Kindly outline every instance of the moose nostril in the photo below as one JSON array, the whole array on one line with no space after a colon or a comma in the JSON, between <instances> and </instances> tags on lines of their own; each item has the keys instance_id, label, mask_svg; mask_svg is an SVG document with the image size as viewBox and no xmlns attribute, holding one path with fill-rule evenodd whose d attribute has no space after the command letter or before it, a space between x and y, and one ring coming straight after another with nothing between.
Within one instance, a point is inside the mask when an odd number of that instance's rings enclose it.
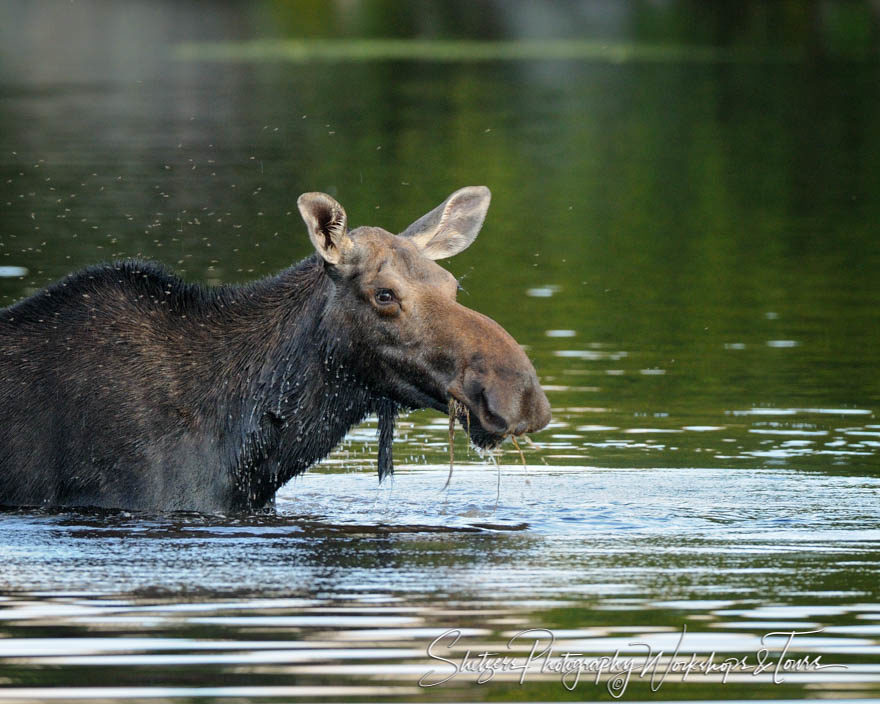
<instances>
[{"instance_id":1,"label":"moose nostril","mask_svg":"<svg viewBox=\"0 0 880 704\"><path fill-rule=\"evenodd\" d=\"M481 390L479 396L483 412L485 415L485 420L496 429L502 430L507 428L507 423L503 416L497 411L497 399L494 398L492 393L484 387Z\"/></svg>"}]
</instances>

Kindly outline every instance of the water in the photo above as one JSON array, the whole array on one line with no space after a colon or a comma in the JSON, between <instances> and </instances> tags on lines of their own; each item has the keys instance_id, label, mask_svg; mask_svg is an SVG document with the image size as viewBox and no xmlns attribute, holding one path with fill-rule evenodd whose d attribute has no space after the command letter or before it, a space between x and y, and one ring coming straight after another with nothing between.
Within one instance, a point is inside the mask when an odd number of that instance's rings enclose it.
<instances>
[{"instance_id":1,"label":"water","mask_svg":"<svg viewBox=\"0 0 880 704\"><path fill-rule=\"evenodd\" d=\"M497 319L528 349L554 408L554 422L519 454L507 445L491 464L456 439L456 466L447 491L447 420L432 412L411 413L398 424L394 482L377 485L375 422L356 429L328 460L280 491L275 516L0 511L0 700L205 701L441 701L610 699L609 685L626 700L863 698L880 697L880 421L877 204L880 73L869 5L829 3L818 18L749 8L734 21L722 8L695 15L678 3L553 4L512 3L480 20L457 2L394 14L366 2L346 20L319 9L310 21L281 3L234 6L141 3L33 5L22 1L0 9L0 304L9 304L78 267L120 255L159 258L193 281L244 281L271 273L307 255L310 245L293 203L300 192L323 189L341 200L353 222L401 229L461 185L486 183L494 194L484 231L470 250L445 263L465 286L459 300ZM466 650L527 658L535 633L508 640L525 629L550 629L554 655L575 651L587 666L603 656L640 657L663 650L672 660L746 658L728 674L635 672L625 684L585 671L576 685L553 669L463 671ZM794 631L790 659L812 659L800 672L753 672L766 633ZM379 40L391 35L453 38L453 43L400 45ZM266 42L322 34L366 43ZM776 660L786 637L765 641Z\"/></svg>"},{"instance_id":2,"label":"water","mask_svg":"<svg viewBox=\"0 0 880 704\"><path fill-rule=\"evenodd\" d=\"M493 472L480 467L462 468L448 493L441 492L445 467L402 467L393 485L379 489L366 473L310 473L280 493L277 516L231 519L222 517L4 513L0 522L7 562L0 582L7 596L0 603L0 651L9 688L0 697L45 697L45 687L99 687L91 697L250 697L342 697L469 699L492 695L560 698L567 693L558 675L536 668L518 685L515 673L499 673L482 687L472 684L477 674L460 672L442 686L421 691L416 681L431 670L451 675L449 663L427 659L426 646L448 629L461 630L461 649L433 653L457 661L467 648L527 656L535 636L525 637L508 652L508 638L529 628L550 629L555 635L554 651L608 657L617 650L642 658L636 641L670 653L686 627L681 653L755 658L766 632L822 632L796 636L794 651L848 668L782 674L783 684L741 671L726 686L697 677L681 685L672 676L658 688L664 696L704 697L875 694L880 611L876 590L880 566L876 509L880 478L843 478L793 470L522 468L504 466L497 507ZM650 697L649 677L633 677L626 696ZM604 686L587 677L573 689L582 697L600 696Z\"/></svg>"}]
</instances>

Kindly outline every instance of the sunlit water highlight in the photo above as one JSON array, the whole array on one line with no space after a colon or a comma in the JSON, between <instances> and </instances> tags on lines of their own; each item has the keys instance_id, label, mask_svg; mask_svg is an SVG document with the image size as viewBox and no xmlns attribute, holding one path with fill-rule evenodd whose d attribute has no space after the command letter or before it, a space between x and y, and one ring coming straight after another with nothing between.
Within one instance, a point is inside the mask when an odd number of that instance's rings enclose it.
<instances>
[{"instance_id":1,"label":"sunlit water highlight","mask_svg":"<svg viewBox=\"0 0 880 704\"><path fill-rule=\"evenodd\" d=\"M461 465L445 492L445 465L400 466L392 482L382 486L368 472L317 471L294 481L280 493L275 516L240 517L8 511L0 515L0 548L5 558L0 606L0 675L8 679L2 698L30 700L63 695L24 685L35 678L84 698L367 697L466 699L473 696L473 676L461 673L441 687L419 690L417 679L440 664L426 655L427 645L449 628L462 629L462 642L445 657L459 659L467 649L507 652L510 637L527 628L553 628L556 649L594 655L640 652L634 641L671 654L686 627L681 653L741 655L760 651L762 636L772 631L819 631L798 637L795 651L848 667L788 675L783 685L740 672L719 690L715 679L694 677L684 684L664 683L667 692L681 686L698 696L784 687L786 692L879 692L880 605L874 600L880 573L880 522L876 517L880 480L773 469L605 469L589 467L501 466L501 495L496 497L496 469L479 465ZM522 691L565 693L557 675L535 671ZM188 672L209 668L224 685L187 686ZM520 688L512 674L497 674L491 688ZM532 641L523 641L509 652L524 659ZM583 683L579 691L593 697L601 684ZM635 677L631 692L650 691Z\"/></svg>"},{"instance_id":2,"label":"sunlit water highlight","mask_svg":"<svg viewBox=\"0 0 880 704\"><path fill-rule=\"evenodd\" d=\"M494 203L476 245L444 264L462 281L461 302L501 322L529 352L553 406L554 422L525 448L526 469L510 444L496 452L497 467L456 441L455 472L446 491L447 419L435 413L408 414L397 424L394 481L377 484L375 422L356 428L330 459L280 491L275 513L255 516L148 515L119 512L14 510L0 511L0 701L176 701L441 701L607 699L608 676L567 691L558 673L531 672L522 685L508 671L479 686L471 673L426 690L418 678L449 665L427 658L428 645L448 628L462 631L454 652L507 652L508 639L525 628L551 629L563 649L599 656L632 652L636 641L670 652L686 627L682 652L753 658L770 631L816 631L798 637L792 650L843 668L788 673L779 685L745 671L667 680L656 692L639 676L626 689L625 701L857 699L880 696L880 419L877 174L880 115L877 53L847 34L869 3L823 3L813 16L779 12L793 38L810 27L808 50L712 42L745 27L759 4L743 6L742 19L675 13L679 3L597 3L607 38L523 41L522 28L576 35L596 30L587 14L564 16L569 3L504 3L507 41L347 41L345 36L393 26L375 2L342 30L330 15L359 3L327 3L322 31L340 41L264 40L305 28L295 4L281 3L104 3L76 2L0 5L0 303L7 305L77 268L115 257L159 258L189 280L217 284L267 276L307 255L311 248L293 204L298 193L323 189L343 201L354 223L400 228L459 186L486 183ZM641 36L676 26L688 37Z\"/></svg>"}]
</instances>

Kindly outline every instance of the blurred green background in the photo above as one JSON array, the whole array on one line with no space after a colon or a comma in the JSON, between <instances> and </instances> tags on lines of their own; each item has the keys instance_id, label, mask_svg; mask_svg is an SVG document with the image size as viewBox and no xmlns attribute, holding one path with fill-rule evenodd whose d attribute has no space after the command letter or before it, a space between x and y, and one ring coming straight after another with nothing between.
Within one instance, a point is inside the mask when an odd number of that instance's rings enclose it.
<instances>
[{"instance_id":1,"label":"blurred green background","mask_svg":"<svg viewBox=\"0 0 880 704\"><path fill-rule=\"evenodd\" d=\"M134 255L163 260L192 281L242 281L272 273L308 254L310 247L294 204L299 192L322 189L342 201L353 224L375 224L397 231L465 184L487 184L494 196L484 232L471 249L447 263L466 288L462 301L497 319L527 346L551 395L557 424L542 435L547 461L609 464L796 463L801 466L877 469L872 436L846 437L834 411L854 411L869 425L880 399L878 301L880 186L880 6L875 2L389 2L5 2L0 10L0 265L0 302L10 303L70 271L102 259ZM748 433L771 421L826 433L809 447L789 448ZM633 430L679 431L693 425L721 428L727 435L688 432L674 447L648 434L636 443L618 433ZM778 419L737 415L755 406L795 413ZM443 444L434 428L410 449L414 457L426 441Z\"/></svg>"}]
</instances>

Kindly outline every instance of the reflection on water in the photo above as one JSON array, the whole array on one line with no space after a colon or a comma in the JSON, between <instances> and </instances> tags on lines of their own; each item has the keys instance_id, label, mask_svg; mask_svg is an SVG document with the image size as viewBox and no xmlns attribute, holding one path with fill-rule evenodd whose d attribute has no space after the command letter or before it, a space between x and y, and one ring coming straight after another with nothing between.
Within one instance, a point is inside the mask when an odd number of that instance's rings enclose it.
<instances>
[{"instance_id":1,"label":"reflection on water","mask_svg":"<svg viewBox=\"0 0 880 704\"><path fill-rule=\"evenodd\" d=\"M755 674L743 671L700 677L687 687L697 696L713 687L740 692L775 687L809 696L868 692L877 688L876 667L859 664L865 654L877 654L876 628L862 635L851 634L844 625L819 630L824 623L846 623L877 613L880 604L857 604L830 609L806 605L791 609L783 621L767 619L760 609L734 609L741 601L645 602L637 599L597 601L594 609L614 611L615 623L587 628L566 628L565 619L554 614L554 639L546 632L525 632L534 616L530 603L439 604L428 601L403 603L386 595L362 599L244 600L183 605L167 601L116 603L81 597L58 598L36 604L24 598L6 600L3 613L10 627L22 633L40 627L41 617L68 633L64 638L9 638L0 643L0 657L20 672L53 672L54 688L9 688L2 690L2 699L65 698L61 673L99 678L103 672L114 672L114 685L78 689L80 697L117 699L245 696L253 698L314 696L437 697L456 700L474 694L478 672L464 672L461 658L485 651L505 653L524 668L536 644L551 657L576 652L585 664L615 653L638 664L627 687L646 694L652 668L640 673L646 652L660 656L653 668L655 684L672 691L682 687L680 674L661 675L669 662L715 654L719 662L733 655L754 665L756 653L766 648L774 665L784 649L790 660L817 657L827 667L811 671L771 670ZM561 676L533 662L530 670L494 671L488 689L522 692L564 690ZM612 675L583 672L580 682L567 681L569 687L586 697L601 696ZM647 606L681 618L679 629L641 625L634 616ZM188 686L179 674L197 666L219 683L201 687ZM784 629L805 634L764 638L763 634ZM148 634L140 638L124 635L134 624ZM422 688L414 684L421 678L424 683L443 681L442 688ZM297 684L252 685L255 678L262 682L289 681ZM137 684L146 678L163 681L158 687Z\"/></svg>"},{"instance_id":2,"label":"reflection on water","mask_svg":"<svg viewBox=\"0 0 880 704\"><path fill-rule=\"evenodd\" d=\"M585 658L664 651L664 659L746 656L752 664L763 646L777 657L788 636L762 637L772 632L801 632L790 645L791 656L847 667L786 672L778 685L770 672L733 671L722 686L719 674L664 679L661 691L671 697L680 687L688 698L837 696L880 693L880 605L876 601L880 567L880 525L876 517L880 479L777 469L616 469L501 465L501 493L497 497L494 467L463 466L445 492L446 466L400 467L392 484L380 486L368 472L326 470L307 474L281 491L275 515L240 517L8 511L0 515L4 569L0 579L0 677L5 677L4 698L39 699L49 695L43 687L84 687L79 696L112 698L335 697L348 696L469 700L490 696L561 698L566 692L556 670L534 668L521 686L516 671L497 672L490 683L474 689L475 674L428 656L427 646L449 629L461 630L461 641L441 654L448 662L488 650L527 659L535 637L522 638L508 649L509 639L525 629L550 629L553 653L581 653ZM598 697L609 678L605 672L597 686L587 674L576 689L583 697ZM456 675L440 686L421 690L416 682L429 671ZM648 675L631 679L628 696L651 697ZM197 671L200 685L188 684Z\"/></svg>"},{"instance_id":3,"label":"reflection on water","mask_svg":"<svg viewBox=\"0 0 880 704\"><path fill-rule=\"evenodd\" d=\"M665 404L663 411L636 411L623 399L608 405L595 405L622 382L615 377L661 377L660 370L600 369L626 358L620 351L604 355L594 350L585 350L595 369L584 369L572 361L562 380L577 379L576 385L544 384L554 410L553 423L524 447L527 464L538 466L580 466L585 464L607 467L682 467L703 466L740 468L783 467L850 473L863 469L872 473L877 472L880 429L873 408L845 407L754 407L674 408ZM416 413L401 420L395 450L398 459L411 463L442 460L447 451L447 420L428 413ZM322 466L371 468L376 462L376 422L368 422L350 434L343 445ZM455 455L459 464L481 466L485 459L467 448L461 436ZM515 448L509 443L493 453L498 461L514 464L521 460ZM594 378L595 385L582 385L585 378ZM571 405L557 402L564 397Z\"/></svg>"},{"instance_id":4,"label":"reflection on water","mask_svg":"<svg viewBox=\"0 0 880 704\"><path fill-rule=\"evenodd\" d=\"M412 413L398 423L393 481L377 484L375 421L356 429L320 467L281 490L275 514L244 516L7 510L0 513L0 700L329 701L435 701L608 699L612 673L588 675L569 693L558 671L496 672L481 686L472 670L431 689L417 685L426 672L448 673L450 664L427 656L429 643L451 628L462 634L445 658L490 651L526 658L528 640L508 641L523 629L551 629L555 650L595 658L663 648L663 666L681 657L754 659L771 631L800 631L789 651L841 667L785 672L783 684L749 670L670 677L652 691L650 677L632 676L625 700L880 698L880 376L878 203L880 119L877 13L872 3L731 4L698 11L689 3L309 3L225 3L78 3L5 2L0 9L0 304L9 304L68 272L100 260L136 255L162 260L189 279L212 283L251 280L305 257L311 247L293 202L301 191L324 190L342 200L354 223L399 228L462 185L486 183L494 202L476 245L445 263L462 283L461 302L499 320L529 352L554 408L554 422L524 447L525 468L511 445L482 458L457 434L453 480L446 491L447 420L431 412ZM388 33L422 40L388 43ZM766 640L776 658L780 636Z\"/></svg>"}]
</instances>

